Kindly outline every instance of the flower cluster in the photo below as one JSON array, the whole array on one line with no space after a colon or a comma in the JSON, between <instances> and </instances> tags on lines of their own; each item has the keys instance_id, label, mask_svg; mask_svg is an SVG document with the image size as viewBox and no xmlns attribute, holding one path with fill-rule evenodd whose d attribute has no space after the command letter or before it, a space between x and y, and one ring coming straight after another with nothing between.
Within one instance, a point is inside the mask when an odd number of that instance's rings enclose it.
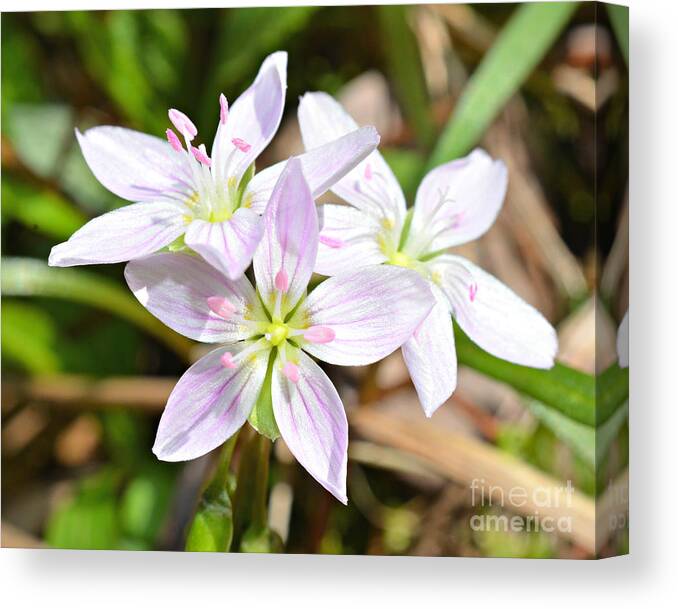
<instances>
[{"instance_id":1,"label":"flower cluster","mask_svg":"<svg viewBox=\"0 0 678 609\"><path fill-rule=\"evenodd\" d=\"M194 145L199 131L185 113L170 109L167 141L119 127L97 127L77 136L87 163L104 187L133 203L94 219L51 252L49 264L63 266L129 261L125 271L126 281L140 303L170 328L196 341L220 345L186 370L172 392L162 417L153 450L160 460L177 461L193 459L215 449L249 420L259 430L270 408L266 436L280 435L305 469L339 500L345 503L348 426L343 404L333 384L315 360L347 366L375 363L400 347L425 413L429 416L455 391L457 370L452 317L478 346L503 359L536 367L552 367L557 345L555 332L542 316L498 281L468 261L448 253L448 248L481 236L493 223L504 199L507 180L505 165L480 151L435 169L423 179L411 211L391 170L376 149L380 139L374 127L360 128L338 103L325 93L308 93L301 100L298 114L306 153L255 173L253 164L277 131L283 112L286 84L286 54L278 51L265 60L253 84L230 107L224 95L219 98L219 125L209 154L204 144ZM314 200L329 189L350 205L327 204L317 208ZM309 292L312 273L329 276ZM255 286L244 274L252 262Z\"/></svg>"}]
</instances>

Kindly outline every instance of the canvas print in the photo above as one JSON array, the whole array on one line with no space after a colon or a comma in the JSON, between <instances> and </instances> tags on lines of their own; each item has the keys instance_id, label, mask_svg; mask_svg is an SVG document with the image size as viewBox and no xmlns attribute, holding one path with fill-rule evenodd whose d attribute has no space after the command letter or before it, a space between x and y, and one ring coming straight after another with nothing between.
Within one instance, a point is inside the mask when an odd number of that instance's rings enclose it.
<instances>
[{"instance_id":1,"label":"canvas print","mask_svg":"<svg viewBox=\"0 0 678 609\"><path fill-rule=\"evenodd\" d=\"M3 547L530 558L599 558L628 553L628 10L593 2L332 6L12 13L2 14L2 543Z\"/></svg>"}]
</instances>

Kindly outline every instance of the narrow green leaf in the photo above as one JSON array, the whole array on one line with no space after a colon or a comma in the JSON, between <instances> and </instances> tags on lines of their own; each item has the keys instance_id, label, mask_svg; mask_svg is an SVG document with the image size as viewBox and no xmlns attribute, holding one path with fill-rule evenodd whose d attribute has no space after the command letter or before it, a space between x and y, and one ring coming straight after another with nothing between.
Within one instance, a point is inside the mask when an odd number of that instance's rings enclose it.
<instances>
[{"instance_id":1,"label":"narrow green leaf","mask_svg":"<svg viewBox=\"0 0 678 609\"><path fill-rule=\"evenodd\" d=\"M405 115L409 120L421 145L428 148L436 138L436 128L430 111L431 107L416 39L407 21L407 15L410 7L402 5L384 6L376 7L380 24L382 43L387 59L389 72Z\"/></svg>"},{"instance_id":2,"label":"narrow green leaf","mask_svg":"<svg viewBox=\"0 0 678 609\"><path fill-rule=\"evenodd\" d=\"M512 95L516 92L547 52L578 6L577 2L525 3L517 8L472 76L439 140L428 162L428 169L464 155L477 143L493 120Z\"/></svg>"},{"instance_id":3,"label":"narrow green leaf","mask_svg":"<svg viewBox=\"0 0 678 609\"><path fill-rule=\"evenodd\" d=\"M34 230L47 236L62 240L66 240L79 228L85 223L86 219L85 215L65 199L55 192L45 189L40 189L6 178L2 181L2 208L3 216L13 219Z\"/></svg>"},{"instance_id":4,"label":"narrow green leaf","mask_svg":"<svg viewBox=\"0 0 678 609\"><path fill-rule=\"evenodd\" d=\"M55 348L57 340L58 331L53 321L47 313L38 307L23 303L3 299L2 308L2 330L1 337L3 358L13 361L32 373L52 373L60 370L60 361Z\"/></svg>"},{"instance_id":5,"label":"narrow green leaf","mask_svg":"<svg viewBox=\"0 0 678 609\"><path fill-rule=\"evenodd\" d=\"M572 420L558 411L534 400L529 400L527 404L530 411L552 431L555 435L559 439L575 452L579 456L587 462L591 467L595 467L596 451L596 429L585 424Z\"/></svg>"},{"instance_id":6,"label":"narrow green leaf","mask_svg":"<svg viewBox=\"0 0 678 609\"><path fill-rule=\"evenodd\" d=\"M618 43L628 67L629 59L629 10L626 6L611 4L605 4L613 30Z\"/></svg>"},{"instance_id":7,"label":"narrow green leaf","mask_svg":"<svg viewBox=\"0 0 678 609\"><path fill-rule=\"evenodd\" d=\"M559 411L571 419L592 426L596 426L596 383L593 377L558 363L548 370L525 367L492 356L475 345L459 328L455 325L455 341L459 362L493 378L511 386L520 392L541 402Z\"/></svg>"},{"instance_id":8,"label":"narrow green leaf","mask_svg":"<svg viewBox=\"0 0 678 609\"><path fill-rule=\"evenodd\" d=\"M597 413L596 424L600 425L607 421L618 409L622 405L627 401L629 393L629 372L628 368L621 368L615 363L598 376L595 381L596 385L596 393Z\"/></svg>"},{"instance_id":9,"label":"narrow green leaf","mask_svg":"<svg viewBox=\"0 0 678 609\"><path fill-rule=\"evenodd\" d=\"M2 274L1 283L3 296L36 296L56 298L87 304L123 318L142 328L168 346L185 359L189 359L192 343L168 328L144 309L129 292L113 281L91 272L72 268L58 268L50 267L43 261L29 258L5 257L2 261Z\"/></svg>"}]
</instances>

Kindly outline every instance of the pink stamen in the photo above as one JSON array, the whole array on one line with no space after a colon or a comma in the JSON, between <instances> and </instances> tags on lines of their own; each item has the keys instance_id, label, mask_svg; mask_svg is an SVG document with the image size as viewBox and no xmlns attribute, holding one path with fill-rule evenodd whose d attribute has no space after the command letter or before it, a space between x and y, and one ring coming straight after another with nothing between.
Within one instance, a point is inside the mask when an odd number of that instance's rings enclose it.
<instances>
[{"instance_id":1,"label":"pink stamen","mask_svg":"<svg viewBox=\"0 0 678 609\"><path fill-rule=\"evenodd\" d=\"M335 249L340 249L345 245L342 240L330 237L324 235L320 235L319 238L320 243L324 244L328 247Z\"/></svg>"},{"instance_id":2,"label":"pink stamen","mask_svg":"<svg viewBox=\"0 0 678 609\"><path fill-rule=\"evenodd\" d=\"M283 374L291 381L296 384L299 380L300 376L298 366L293 363L288 361L284 364L283 369Z\"/></svg>"},{"instance_id":3,"label":"pink stamen","mask_svg":"<svg viewBox=\"0 0 678 609\"><path fill-rule=\"evenodd\" d=\"M335 331L331 328L324 326L314 326L307 329L303 335L306 340L310 342L319 344L328 343L334 340L336 336Z\"/></svg>"},{"instance_id":4,"label":"pink stamen","mask_svg":"<svg viewBox=\"0 0 678 609\"><path fill-rule=\"evenodd\" d=\"M240 138L233 138L232 141L233 145L237 148L244 153L248 153L251 148L251 145L242 139Z\"/></svg>"},{"instance_id":5,"label":"pink stamen","mask_svg":"<svg viewBox=\"0 0 678 609\"><path fill-rule=\"evenodd\" d=\"M220 110L220 124L225 125L227 121L229 111L228 108L228 104L227 99L223 93L219 96Z\"/></svg>"},{"instance_id":6,"label":"pink stamen","mask_svg":"<svg viewBox=\"0 0 678 609\"><path fill-rule=\"evenodd\" d=\"M229 369L233 369L237 367L233 357L232 353L228 352L225 352L220 359L222 366Z\"/></svg>"},{"instance_id":7,"label":"pink stamen","mask_svg":"<svg viewBox=\"0 0 678 609\"><path fill-rule=\"evenodd\" d=\"M202 164L208 167L212 166L211 165L211 160L203 149L199 148L192 146L191 151L194 157Z\"/></svg>"},{"instance_id":8,"label":"pink stamen","mask_svg":"<svg viewBox=\"0 0 678 609\"><path fill-rule=\"evenodd\" d=\"M371 165L370 162L365 165L364 176L367 181L371 180L373 176Z\"/></svg>"},{"instance_id":9,"label":"pink stamen","mask_svg":"<svg viewBox=\"0 0 678 609\"><path fill-rule=\"evenodd\" d=\"M166 132L167 141L176 152L181 152L183 149L182 145L178 137L172 129L168 128Z\"/></svg>"},{"instance_id":10,"label":"pink stamen","mask_svg":"<svg viewBox=\"0 0 678 609\"><path fill-rule=\"evenodd\" d=\"M477 294L478 288L477 284L474 283L469 286L469 297L472 303L475 299Z\"/></svg>"},{"instance_id":11,"label":"pink stamen","mask_svg":"<svg viewBox=\"0 0 678 609\"><path fill-rule=\"evenodd\" d=\"M289 281L288 276L285 270L281 268L279 272L275 276L274 282L276 289L282 292L287 292L289 285Z\"/></svg>"},{"instance_id":12,"label":"pink stamen","mask_svg":"<svg viewBox=\"0 0 678 609\"><path fill-rule=\"evenodd\" d=\"M207 302L210 309L213 312L217 315L225 319L229 319L237 309L230 301L225 298L217 296L207 297Z\"/></svg>"},{"instance_id":13,"label":"pink stamen","mask_svg":"<svg viewBox=\"0 0 678 609\"><path fill-rule=\"evenodd\" d=\"M174 109L170 109L168 112L169 119L177 130L181 133L190 141L197 135L197 128L189 118L181 111Z\"/></svg>"}]
</instances>

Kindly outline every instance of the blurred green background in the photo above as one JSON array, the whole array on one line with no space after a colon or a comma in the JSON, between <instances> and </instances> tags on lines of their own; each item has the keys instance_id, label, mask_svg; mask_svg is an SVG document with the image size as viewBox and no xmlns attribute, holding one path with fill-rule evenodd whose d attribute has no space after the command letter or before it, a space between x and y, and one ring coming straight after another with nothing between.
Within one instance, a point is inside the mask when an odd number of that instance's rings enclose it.
<instances>
[{"instance_id":1,"label":"blurred green background","mask_svg":"<svg viewBox=\"0 0 678 609\"><path fill-rule=\"evenodd\" d=\"M232 101L250 83L265 55L281 48L289 53L287 104L281 132L262 159L263 166L300 150L294 121L298 96L309 90L326 90L373 119L382 133L383 149L410 200L426 168L462 155L480 143L508 161L513 185L501 226L470 253L560 325L590 323L590 295L618 241L628 172L627 82L624 16L589 3L566 3L526 10L515 4L399 7L327 7L24 13L2 14L2 202L3 544L10 533L14 544L76 548L181 549L209 459L182 466L158 462L150 451L165 389L195 355L195 347L151 318L128 293L122 277L123 265L50 270L45 263L52 246L66 239L88 219L124 203L97 183L80 154L73 131L95 125L118 124L161 136L168 125L167 108L176 106L193 118L208 147L216 127L220 91ZM276 497L286 551L313 552L557 557L592 555L570 540L544 534L471 534L463 482L411 466L398 445L388 454L363 431L349 471L349 508L337 505L279 448L272 463L272 507ZM449 407L451 426L558 479L574 479L582 493L592 497L626 467L625 415L607 432L612 451L596 464L586 430L572 429L525 400L506 411L500 398L479 381ZM400 373L331 370L335 381L360 403L388 396ZM617 324L628 305L624 291L627 261L603 293L610 328ZM572 339L570 367L591 373L591 345ZM604 552L624 551L623 531ZM113 380L111 385L91 385L97 380Z\"/></svg>"}]
</instances>

